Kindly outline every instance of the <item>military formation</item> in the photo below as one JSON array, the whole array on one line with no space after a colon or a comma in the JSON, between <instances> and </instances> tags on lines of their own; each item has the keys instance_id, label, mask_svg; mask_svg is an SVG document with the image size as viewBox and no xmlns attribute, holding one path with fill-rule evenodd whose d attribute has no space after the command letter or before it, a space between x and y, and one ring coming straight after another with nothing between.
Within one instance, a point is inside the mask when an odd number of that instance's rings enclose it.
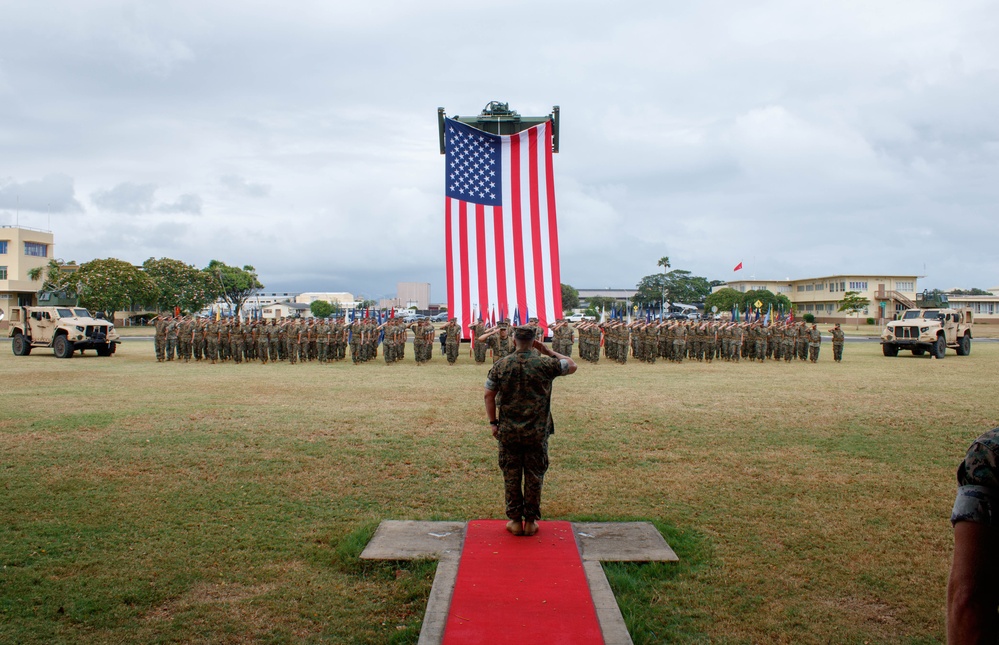
<instances>
[{"instance_id":1,"label":"military formation","mask_svg":"<svg viewBox=\"0 0 999 645\"><path fill-rule=\"evenodd\" d=\"M818 361L822 340L821 334L816 325L793 321L779 322L767 325L760 322L639 321L628 323L616 319L604 323L584 322L577 325L580 358L594 363L599 361L602 347L604 358L623 364L631 357L642 362L653 363L658 359L679 363L685 360L710 363L714 360L737 362L744 360L756 362L773 361ZM845 337L837 323L832 329L834 361L841 362Z\"/></svg>"},{"instance_id":2,"label":"military formation","mask_svg":"<svg viewBox=\"0 0 999 645\"><path fill-rule=\"evenodd\" d=\"M157 361L237 362L333 363L349 359L355 364L368 362L381 356L388 365L405 359L407 345L412 331L414 359L420 365L430 362L437 333L432 323L425 319L407 325L400 317L378 322L375 318L291 319L245 321L186 316L160 316L154 319L154 344ZM596 364L602 353L606 359L624 364L630 357L641 362L726 361L818 361L822 340L817 325L794 321L765 324L761 322L633 321L582 322L574 327L563 319L549 325L553 351L570 357L578 334L579 358ZM491 327L480 319L471 326L470 352L476 363L495 362L513 351L512 327L506 319ZM450 366L458 361L462 329L455 318L444 324L439 336L443 352ZM837 323L831 330L834 361L841 362L845 336ZM540 338L540 323L533 318L528 323Z\"/></svg>"},{"instance_id":3,"label":"military formation","mask_svg":"<svg viewBox=\"0 0 999 645\"><path fill-rule=\"evenodd\" d=\"M378 346L386 364L404 360L409 328L401 319L390 319L380 324L374 319L367 318L350 321L343 319L287 319L242 321L234 319L217 320L212 318L185 316L159 316L153 320L155 353L158 361L208 362L261 363L284 361L292 364L309 362L330 363L349 359L355 364L373 360L378 357ZM428 322L429 332L422 335L431 341L425 344L415 343L418 363L424 363L431 358L433 329Z\"/></svg>"}]
</instances>

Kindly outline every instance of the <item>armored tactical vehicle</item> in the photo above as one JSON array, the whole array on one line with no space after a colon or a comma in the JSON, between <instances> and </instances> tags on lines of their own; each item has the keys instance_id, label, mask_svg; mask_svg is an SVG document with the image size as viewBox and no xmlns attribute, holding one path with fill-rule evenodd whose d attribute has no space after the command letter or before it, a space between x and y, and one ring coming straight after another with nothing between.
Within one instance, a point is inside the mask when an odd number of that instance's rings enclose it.
<instances>
[{"instance_id":1,"label":"armored tactical vehicle","mask_svg":"<svg viewBox=\"0 0 999 645\"><path fill-rule=\"evenodd\" d=\"M8 336L12 338L12 350L16 356L28 356L34 347L51 347L58 358L69 358L78 350L94 349L99 356L111 356L115 351L120 338L110 321L93 318L87 310L79 307L61 306L44 306L40 307L21 307L21 321L11 323Z\"/></svg>"},{"instance_id":2,"label":"armored tactical vehicle","mask_svg":"<svg viewBox=\"0 0 999 645\"><path fill-rule=\"evenodd\" d=\"M900 350L910 350L915 357L928 353L932 356L941 359L945 357L947 348L954 349L959 356L970 355L972 336L971 328L972 318L970 310L934 309L911 309L904 312L902 319L888 323L882 334L881 339L884 356L895 357Z\"/></svg>"}]
</instances>

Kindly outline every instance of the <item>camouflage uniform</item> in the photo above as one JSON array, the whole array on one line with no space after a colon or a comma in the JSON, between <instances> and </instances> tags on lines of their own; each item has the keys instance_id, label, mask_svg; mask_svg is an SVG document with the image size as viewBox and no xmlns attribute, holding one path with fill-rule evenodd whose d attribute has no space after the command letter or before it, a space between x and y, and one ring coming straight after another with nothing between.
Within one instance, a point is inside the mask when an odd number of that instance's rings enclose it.
<instances>
[{"instance_id":1,"label":"camouflage uniform","mask_svg":"<svg viewBox=\"0 0 999 645\"><path fill-rule=\"evenodd\" d=\"M193 327L193 354L196 362L200 362L205 354L205 328L206 322L202 317L195 320Z\"/></svg>"},{"instance_id":2,"label":"camouflage uniform","mask_svg":"<svg viewBox=\"0 0 999 645\"><path fill-rule=\"evenodd\" d=\"M843 347L845 340L845 334L837 324L833 329L830 330L832 337L833 357L835 362L841 362L842 358Z\"/></svg>"},{"instance_id":3,"label":"camouflage uniform","mask_svg":"<svg viewBox=\"0 0 999 645\"><path fill-rule=\"evenodd\" d=\"M510 520L532 522L541 518L540 503L544 477L549 464L547 448L548 438L554 431L551 409L551 387L554 379L567 373L569 364L560 359L539 354L535 349L509 355L493 365L488 374L485 387L496 392L496 400L498 421L499 467L503 473L505 488L506 514Z\"/></svg>"},{"instance_id":4,"label":"camouflage uniform","mask_svg":"<svg viewBox=\"0 0 999 645\"><path fill-rule=\"evenodd\" d=\"M481 364L485 362L487 350L487 344L478 340L486 331L485 325L480 318L476 324L471 327L474 359L476 363Z\"/></svg>"},{"instance_id":5,"label":"camouflage uniform","mask_svg":"<svg viewBox=\"0 0 999 645\"><path fill-rule=\"evenodd\" d=\"M458 357L458 349L461 337L461 327L457 324L456 319L452 319L444 328L446 334L445 347L446 355L448 363L452 365L455 363Z\"/></svg>"},{"instance_id":6,"label":"camouflage uniform","mask_svg":"<svg viewBox=\"0 0 999 645\"><path fill-rule=\"evenodd\" d=\"M817 362L819 354L821 342L821 334L814 324L810 330L809 330L807 335L809 348L809 360L813 363Z\"/></svg>"},{"instance_id":7,"label":"camouflage uniform","mask_svg":"<svg viewBox=\"0 0 999 645\"><path fill-rule=\"evenodd\" d=\"M976 522L992 527L999 527L999 428L995 428L978 437L971 445L957 471L958 488L951 516L952 525L962 521Z\"/></svg>"},{"instance_id":8,"label":"camouflage uniform","mask_svg":"<svg viewBox=\"0 0 999 645\"><path fill-rule=\"evenodd\" d=\"M192 354L193 332L192 323L189 317L184 317L179 322L177 327L178 339L178 359L182 359L186 362L189 362Z\"/></svg>"},{"instance_id":9,"label":"camouflage uniform","mask_svg":"<svg viewBox=\"0 0 999 645\"><path fill-rule=\"evenodd\" d=\"M178 322L174 319L170 319L165 326L165 336L166 340L165 345L166 361L173 361L177 345L178 337Z\"/></svg>"},{"instance_id":10,"label":"camouflage uniform","mask_svg":"<svg viewBox=\"0 0 999 645\"><path fill-rule=\"evenodd\" d=\"M165 358L166 334L166 327L169 319L162 316L157 316L154 320L154 348L157 361L162 362Z\"/></svg>"}]
</instances>

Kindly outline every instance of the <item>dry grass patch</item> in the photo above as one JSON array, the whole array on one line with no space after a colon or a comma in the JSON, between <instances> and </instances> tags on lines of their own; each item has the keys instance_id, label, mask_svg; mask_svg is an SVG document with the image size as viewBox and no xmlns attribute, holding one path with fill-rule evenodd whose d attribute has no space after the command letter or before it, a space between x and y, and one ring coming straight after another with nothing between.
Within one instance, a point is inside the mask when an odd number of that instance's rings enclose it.
<instances>
[{"instance_id":1,"label":"dry grass patch","mask_svg":"<svg viewBox=\"0 0 999 645\"><path fill-rule=\"evenodd\" d=\"M356 557L380 519L467 519L502 516L502 484L481 401L486 370L464 356L451 368L437 355L432 365L208 365L153 362L151 342L127 341L113 359L0 356L6 387L0 410L0 474L8 502L0 511L0 640L27 642L183 641L187 642L328 641L366 643L415 642L434 569L426 563L363 565ZM970 358L884 358L877 343L848 343L843 365L834 364L827 344L818 364L584 364L576 375L556 383L554 435L543 510L550 519L654 520L683 559L679 565L607 565L636 642L918 642L942 639L944 586L951 542L948 518L957 463L972 438L997 423L999 388L993 375L999 344L979 343Z\"/></svg>"}]
</instances>

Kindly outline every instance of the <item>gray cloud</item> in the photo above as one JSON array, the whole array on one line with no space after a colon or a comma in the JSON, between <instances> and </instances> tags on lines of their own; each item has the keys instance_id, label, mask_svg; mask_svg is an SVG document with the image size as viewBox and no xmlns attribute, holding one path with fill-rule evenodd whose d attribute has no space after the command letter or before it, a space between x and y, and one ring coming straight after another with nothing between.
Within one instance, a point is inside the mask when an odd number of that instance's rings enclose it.
<instances>
[{"instance_id":1,"label":"gray cloud","mask_svg":"<svg viewBox=\"0 0 999 645\"><path fill-rule=\"evenodd\" d=\"M236 175L223 175L220 179L221 183L233 192L242 195L250 197L266 197L270 192L271 188L267 184L250 182L244 178Z\"/></svg>"},{"instance_id":2,"label":"gray cloud","mask_svg":"<svg viewBox=\"0 0 999 645\"><path fill-rule=\"evenodd\" d=\"M4 208L53 213L65 213L80 212L84 209L76 199L73 178L62 174L49 174L38 180L30 180L18 183L12 180L0 180L0 208Z\"/></svg>"},{"instance_id":3,"label":"gray cloud","mask_svg":"<svg viewBox=\"0 0 999 645\"><path fill-rule=\"evenodd\" d=\"M255 264L265 284L391 293L399 279L427 279L443 295L443 162L437 151L436 106L453 114L475 114L491 99L506 100L523 114L545 114L556 103L562 106L561 153L555 157L563 279L578 286L630 286L652 271L661 254L700 275L727 280L738 261L759 278L874 271L929 274L922 287L998 283L999 177L999 4L898 1L822 5L784 0L752 4L712 0L684 5L640 0L611 15L597 2L512 3L533 16L511 32L486 5L457 14L441 3L313 4L278 19L268 6L234 2L82 3L11 0L0 25L0 136L5 154L2 172L20 180L22 210L29 179L62 170L73 176L32 204L36 210L79 211L73 183L114 226L127 227L130 240L83 237L55 227L60 250L79 259L117 253L176 258L202 266L224 249L229 264ZM482 43L503 42L503 64L482 68ZM10 180L0 186L0 208L12 209ZM468 24L475 24L476 39L454 39ZM196 235L179 224L201 214Z\"/></svg>"},{"instance_id":4,"label":"gray cloud","mask_svg":"<svg viewBox=\"0 0 999 645\"><path fill-rule=\"evenodd\" d=\"M182 194L175 202L159 204L155 207L155 211L163 213L178 213L201 214L203 201L200 196L193 194Z\"/></svg>"},{"instance_id":5,"label":"gray cloud","mask_svg":"<svg viewBox=\"0 0 999 645\"><path fill-rule=\"evenodd\" d=\"M109 189L96 191L91 194L91 201L100 209L119 213L132 214L148 213L152 208L156 188L155 184L137 184L129 182L123 182Z\"/></svg>"}]
</instances>

